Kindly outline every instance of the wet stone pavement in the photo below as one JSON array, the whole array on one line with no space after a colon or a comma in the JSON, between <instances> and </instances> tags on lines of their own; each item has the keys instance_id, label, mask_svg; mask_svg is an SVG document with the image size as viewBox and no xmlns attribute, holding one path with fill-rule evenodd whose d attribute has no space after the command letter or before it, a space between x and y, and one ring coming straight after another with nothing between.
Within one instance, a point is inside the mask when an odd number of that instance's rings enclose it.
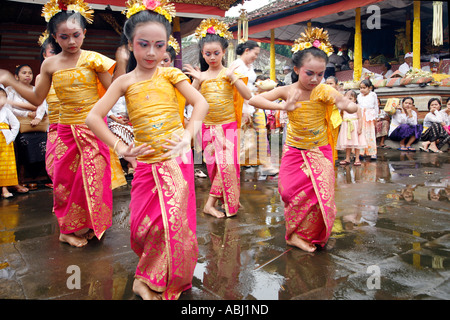
<instances>
[{"instance_id":1,"label":"wet stone pavement","mask_svg":"<svg viewBox=\"0 0 450 320\"><path fill-rule=\"evenodd\" d=\"M361 167L336 165L336 201L338 212L332 236L326 248L311 254L287 246L284 239L285 227L282 204L277 188L277 177L262 178L253 168L242 170L241 181L241 208L237 217L219 220L200 212L207 198L210 184L208 178L196 178L197 206L197 233L199 245L199 256L194 275L193 288L182 294L180 300L342 300L450 300L450 203L449 198L450 154L402 153L396 150L379 149L378 161L364 160ZM59 228L52 212L52 191L44 186L25 195L17 195L11 200L0 200L0 299L75 300L138 300L132 291L133 276L138 259L130 248L128 227L130 186L114 190L113 224L101 241L93 240L84 248L73 248L58 241ZM78 268L81 276L79 288L70 288L74 268Z\"/></svg>"}]
</instances>

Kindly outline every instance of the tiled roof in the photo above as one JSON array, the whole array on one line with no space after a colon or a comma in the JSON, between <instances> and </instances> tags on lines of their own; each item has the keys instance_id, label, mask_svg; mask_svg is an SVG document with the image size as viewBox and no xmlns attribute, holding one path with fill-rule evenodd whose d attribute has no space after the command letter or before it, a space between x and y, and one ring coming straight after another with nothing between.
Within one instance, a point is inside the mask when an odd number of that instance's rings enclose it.
<instances>
[{"instance_id":1,"label":"tiled roof","mask_svg":"<svg viewBox=\"0 0 450 320\"><path fill-rule=\"evenodd\" d=\"M251 20L259 17L268 15L289 9L295 6L308 2L312 1L310 0L275 0L275 1L261 8L251 12L248 15L249 20Z\"/></svg>"}]
</instances>

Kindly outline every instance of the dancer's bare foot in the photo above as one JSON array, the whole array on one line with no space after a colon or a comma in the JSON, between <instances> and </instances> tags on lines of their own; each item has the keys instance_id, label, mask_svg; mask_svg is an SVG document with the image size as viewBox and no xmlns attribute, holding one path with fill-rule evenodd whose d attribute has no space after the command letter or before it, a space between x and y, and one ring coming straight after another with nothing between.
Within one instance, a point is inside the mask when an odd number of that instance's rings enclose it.
<instances>
[{"instance_id":1,"label":"dancer's bare foot","mask_svg":"<svg viewBox=\"0 0 450 320\"><path fill-rule=\"evenodd\" d=\"M86 240L91 240L95 235L94 231L93 230L88 228L84 228L84 229L79 230L75 232L74 231L74 235L78 237L88 239Z\"/></svg>"},{"instance_id":2,"label":"dancer's bare foot","mask_svg":"<svg viewBox=\"0 0 450 320\"><path fill-rule=\"evenodd\" d=\"M144 300L162 300L162 298L161 293L156 292L150 289L146 284L141 281L137 279L135 279L133 283L133 292Z\"/></svg>"},{"instance_id":3,"label":"dancer's bare foot","mask_svg":"<svg viewBox=\"0 0 450 320\"><path fill-rule=\"evenodd\" d=\"M211 206L205 206L203 210L204 213L207 214L211 215L217 218L224 218L225 216L226 215L222 212L216 209L215 207Z\"/></svg>"},{"instance_id":4,"label":"dancer's bare foot","mask_svg":"<svg viewBox=\"0 0 450 320\"><path fill-rule=\"evenodd\" d=\"M310 243L305 240L302 239L295 234L294 233L288 241L287 239L287 244L293 246L297 247L304 251L309 252L311 253L316 251L317 248L316 247L314 244Z\"/></svg>"},{"instance_id":5,"label":"dancer's bare foot","mask_svg":"<svg viewBox=\"0 0 450 320\"><path fill-rule=\"evenodd\" d=\"M85 246L88 242L87 239L80 237L77 236L73 234L64 234L60 233L59 240L61 242L70 244L72 246L77 247L81 247Z\"/></svg>"}]
</instances>

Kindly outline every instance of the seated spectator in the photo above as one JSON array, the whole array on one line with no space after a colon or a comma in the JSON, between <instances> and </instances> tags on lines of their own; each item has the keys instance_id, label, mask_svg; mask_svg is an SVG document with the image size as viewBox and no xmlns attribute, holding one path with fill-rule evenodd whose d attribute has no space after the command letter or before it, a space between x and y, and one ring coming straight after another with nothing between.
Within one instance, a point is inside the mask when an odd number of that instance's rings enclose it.
<instances>
[{"instance_id":1,"label":"seated spectator","mask_svg":"<svg viewBox=\"0 0 450 320\"><path fill-rule=\"evenodd\" d=\"M446 107L440 111L443 121L445 124L444 128L450 135L450 96L448 99L447 97Z\"/></svg>"},{"instance_id":2,"label":"seated spectator","mask_svg":"<svg viewBox=\"0 0 450 320\"><path fill-rule=\"evenodd\" d=\"M400 148L397 150L404 151L417 151L411 146L415 141L420 139L422 131L422 125L418 124L417 119L417 113L412 109L414 106L414 99L411 97L405 97L402 101L401 105L398 106L396 112L392 117L389 132L389 139L396 141L400 141Z\"/></svg>"},{"instance_id":3,"label":"seated spectator","mask_svg":"<svg viewBox=\"0 0 450 320\"><path fill-rule=\"evenodd\" d=\"M382 69L381 75L383 78L384 79L389 79L393 73L392 68L390 64L391 63L385 62L383 66L383 71Z\"/></svg>"},{"instance_id":4,"label":"seated spectator","mask_svg":"<svg viewBox=\"0 0 450 320\"><path fill-rule=\"evenodd\" d=\"M446 124L443 119L442 115L439 111L441 108L441 101L437 98L431 98L428 103L428 107L429 113L425 116L424 121L424 131L421 140L425 141L422 145L421 150L427 152L442 153L441 148L446 144L450 143L450 134L446 131L444 127Z\"/></svg>"}]
</instances>

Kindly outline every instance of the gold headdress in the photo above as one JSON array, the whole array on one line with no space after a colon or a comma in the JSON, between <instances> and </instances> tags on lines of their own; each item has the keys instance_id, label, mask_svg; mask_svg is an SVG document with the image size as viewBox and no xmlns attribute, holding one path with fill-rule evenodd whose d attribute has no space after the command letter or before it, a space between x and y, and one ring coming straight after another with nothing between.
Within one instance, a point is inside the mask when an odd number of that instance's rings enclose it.
<instances>
[{"instance_id":1,"label":"gold headdress","mask_svg":"<svg viewBox=\"0 0 450 320\"><path fill-rule=\"evenodd\" d=\"M169 39L168 46L172 47L175 51L177 55L180 53L180 46L177 40L171 35L170 35Z\"/></svg>"},{"instance_id":2,"label":"gold headdress","mask_svg":"<svg viewBox=\"0 0 450 320\"><path fill-rule=\"evenodd\" d=\"M176 16L176 12L174 4L170 3L166 0L160 0L162 1L154 0L128 0L126 3L127 7L122 13L126 15L127 18L129 18L133 15L141 11L148 10L154 11L154 12L164 16L169 22L172 22L172 19Z\"/></svg>"},{"instance_id":3,"label":"gold headdress","mask_svg":"<svg viewBox=\"0 0 450 320\"><path fill-rule=\"evenodd\" d=\"M45 30L41 35L38 40L39 47L40 45L41 47L48 38L49 36L49 34L48 30Z\"/></svg>"},{"instance_id":4,"label":"gold headdress","mask_svg":"<svg viewBox=\"0 0 450 320\"><path fill-rule=\"evenodd\" d=\"M301 34L300 38L296 39L292 48L292 52L296 53L297 52L308 48L315 47L325 52L328 56L333 53L333 49L331 44L328 39L328 31L323 31L323 28L314 28L308 27L305 32Z\"/></svg>"},{"instance_id":5,"label":"gold headdress","mask_svg":"<svg viewBox=\"0 0 450 320\"><path fill-rule=\"evenodd\" d=\"M50 0L43 7L41 16L43 16L46 22L49 22L51 18L61 11L72 11L80 13L86 20L90 25L93 21L93 14L94 12L90 6L82 0Z\"/></svg>"},{"instance_id":6,"label":"gold headdress","mask_svg":"<svg viewBox=\"0 0 450 320\"><path fill-rule=\"evenodd\" d=\"M196 29L195 36L199 40L204 37L208 34L215 34L228 40L234 39L233 38L233 34L228 30L228 26L225 22L217 20L218 19L207 19L202 21L198 28Z\"/></svg>"}]
</instances>

